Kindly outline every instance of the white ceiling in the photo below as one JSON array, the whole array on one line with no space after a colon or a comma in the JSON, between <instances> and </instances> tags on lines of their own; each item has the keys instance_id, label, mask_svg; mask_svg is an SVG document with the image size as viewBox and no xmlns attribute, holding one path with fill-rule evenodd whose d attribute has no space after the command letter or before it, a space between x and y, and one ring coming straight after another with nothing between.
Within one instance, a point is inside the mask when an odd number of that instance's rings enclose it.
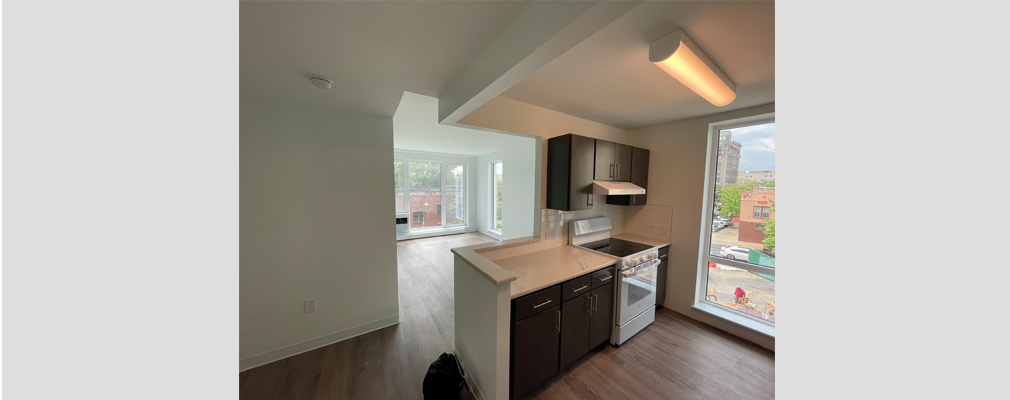
<instances>
[{"instance_id":1,"label":"white ceiling","mask_svg":"<svg viewBox=\"0 0 1010 400\"><path fill-rule=\"evenodd\" d=\"M704 2L658 1L643 3L504 92L502 96L624 129L632 129L677 120L775 102L774 3L769 1L747 2L708 1ZM737 86L737 97L731 104L721 107L715 107L649 61L649 42L679 28L683 29Z\"/></svg>"},{"instance_id":2,"label":"white ceiling","mask_svg":"<svg viewBox=\"0 0 1010 400\"><path fill-rule=\"evenodd\" d=\"M405 92L393 118L394 132L394 149L471 156L478 156L514 148L522 148L532 142L533 138L438 124L438 98Z\"/></svg>"},{"instance_id":3,"label":"white ceiling","mask_svg":"<svg viewBox=\"0 0 1010 400\"><path fill-rule=\"evenodd\" d=\"M525 5L526 1L452 2L407 1L403 2L369 1L269 2L241 1L240 6L240 94L270 97L285 101L392 117L404 91L437 97L497 36ZM308 78L316 74L335 81L332 89L322 90L312 86Z\"/></svg>"},{"instance_id":4,"label":"white ceiling","mask_svg":"<svg viewBox=\"0 0 1010 400\"><path fill-rule=\"evenodd\" d=\"M527 1L444 2L440 1L373 2L341 1L322 2L244 1L240 3L240 94L269 97L284 101L392 117L405 91L433 97L443 95L477 59L495 57L481 52L506 39L521 43L523 29L508 31L509 23L530 15ZM522 74L523 80L503 92L502 96L620 128L628 129L774 102L774 2L710 2L650 1L638 5L536 70L522 71L504 66L497 74ZM678 28L683 28L737 86L737 99L729 105L716 108L648 61L648 42ZM307 78L318 74L334 81L333 89L323 90L313 87ZM596 10L589 11L578 24L592 19Z\"/></svg>"}]
</instances>

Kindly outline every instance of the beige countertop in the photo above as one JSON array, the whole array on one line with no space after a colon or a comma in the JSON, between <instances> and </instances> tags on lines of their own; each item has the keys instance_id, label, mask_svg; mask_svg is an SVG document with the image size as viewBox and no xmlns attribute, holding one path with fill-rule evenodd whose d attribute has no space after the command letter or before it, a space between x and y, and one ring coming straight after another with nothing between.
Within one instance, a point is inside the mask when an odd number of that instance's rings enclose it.
<instances>
[{"instance_id":1,"label":"beige countertop","mask_svg":"<svg viewBox=\"0 0 1010 400\"><path fill-rule=\"evenodd\" d=\"M590 273L613 264L618 260L616 258L604 256L597 253L571 246L565 245L531 253L495 260L495 263L503 269L513 272L516 276L515 280L511 282L511 299L517 298L585 274Z\"/></svg>"},{"instance_id":2,"label":"beige countertop","mask_svg":"<svg viewBox=\"0 0 1010 400\"><path fill-rule=\"evenodd\" d=\"M632 234L623 233L613 235L613 237L620 239L627 240L644 244L658 247L669 246L670 244L669 240L667 239L660 240Z\"/></svg>"}]
</instances>

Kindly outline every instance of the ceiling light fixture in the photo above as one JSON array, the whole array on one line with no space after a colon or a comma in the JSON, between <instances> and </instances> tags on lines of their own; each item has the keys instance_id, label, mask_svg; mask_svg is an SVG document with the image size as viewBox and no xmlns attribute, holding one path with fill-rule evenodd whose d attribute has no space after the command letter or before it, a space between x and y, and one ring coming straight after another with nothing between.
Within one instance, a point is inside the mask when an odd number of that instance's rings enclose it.
<instances>
[{"instance_id":1,"label":"ceiling light fixture","mask_svg":"<svg viewBox=\"0 0 1010 400\"><path fill-rule=\"evenodd\" d=\"M325 89L331 89L333 82L325 78L319 77L311 77L310 80L313 85L320 88Z\"/></svg>"},{"instance_id":2,"label":"ceiling light fixture","mask_svg":"<svg viewBox=\"0 0 1010 400\"><path fill-rule=\"evenodd\" d=\"M677 30L650 43L649 59L658 66L714 105L723 106L732 102L736 96L736 86L692 40L681 30Z\"/></svg>"}]
</instances>

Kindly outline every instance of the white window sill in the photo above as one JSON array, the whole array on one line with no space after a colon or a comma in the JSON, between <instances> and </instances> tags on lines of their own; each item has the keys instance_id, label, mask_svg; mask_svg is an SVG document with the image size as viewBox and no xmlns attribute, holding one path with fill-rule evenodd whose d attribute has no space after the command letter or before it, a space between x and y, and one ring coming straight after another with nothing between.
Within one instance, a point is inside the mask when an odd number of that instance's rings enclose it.
<instances>
[{"instance_id":1,"label":"white window sill","mask_svg":"<svg viewBox=\"0 0 1010 400\"><path fill-rule=\"evenodd\" d=\"M775 338L775 327L769 325L724 309L702 302L697 302L691 308L703 312L749 329L773 338Z\"/></svg>"}]
</instances>

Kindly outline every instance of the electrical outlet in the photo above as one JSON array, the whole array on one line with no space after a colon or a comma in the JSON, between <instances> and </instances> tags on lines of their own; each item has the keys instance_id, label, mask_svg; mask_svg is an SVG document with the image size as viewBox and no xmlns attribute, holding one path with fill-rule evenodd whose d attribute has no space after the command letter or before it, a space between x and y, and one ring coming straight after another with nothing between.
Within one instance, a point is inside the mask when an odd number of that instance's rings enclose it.
<instances>
[{"instance_id":1,"label":"electrical outlet","mask_svg":"<svg viewBox=\"0 0 1010 400\"><path fill-rule=\"evenodd\" d=\"M316 304L315 299L306 299L308 300L304 300L304 312L307 313L315 312L316 310Z\"/></svg>"},{"instance_id":2,"label":"electrical outlet","mask_svg":"<svg viewBox=\"0 0 1010 400\"><path fill-rule=\"evenodd\" d=\"M664 235L669 233L669 227L666 225L660 225L660 229L659 233Z\"/></svg>"},{"instance_id":3,"label":"electrical outlet","mask_svg":"<svg viewBox=\"0 0 1010 400\"><path fill-rule=\"evenodd\" d=\"M650 232L654 232L656 230L656 226L653 224L646 224L645 226L645 230Z\"/></svg>"}]
</instances>

